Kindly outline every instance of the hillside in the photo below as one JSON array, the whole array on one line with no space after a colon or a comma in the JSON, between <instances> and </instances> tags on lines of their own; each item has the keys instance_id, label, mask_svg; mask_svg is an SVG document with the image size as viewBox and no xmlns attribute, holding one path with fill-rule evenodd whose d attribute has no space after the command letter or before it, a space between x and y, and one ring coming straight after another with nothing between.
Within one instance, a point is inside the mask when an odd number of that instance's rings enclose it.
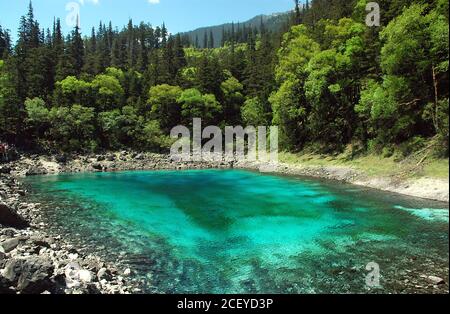
<instances>
[{"instance_id":1,"label":"hillside","mask_svg":"<svg viewBox=\"0 0 450 314\"><path fill-rule=\"evenodd\" d=\"M245 22L229 23L213 26L198 28L198 29L183 33L180 35L188 36L191 43L195 43L197 37L201 46L202 44L205 33L209 36L210 32L212 31L215 42L215 48L220 47L224 31L227 32L232 30L234 23L235 30L237 31L241 28L255 28L259 30L261 27L261 21L262 21L267 30L274 32L278 31L289 22L290 12L286 12L282 13L277 13L269 15L259 15Z\"/></svg>"}]
</instances>

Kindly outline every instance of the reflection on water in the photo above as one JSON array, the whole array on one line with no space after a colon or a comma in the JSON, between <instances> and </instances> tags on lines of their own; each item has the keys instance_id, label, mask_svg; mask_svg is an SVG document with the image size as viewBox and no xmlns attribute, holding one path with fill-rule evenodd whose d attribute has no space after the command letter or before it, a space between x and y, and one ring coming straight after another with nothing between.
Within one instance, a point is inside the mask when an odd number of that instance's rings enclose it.
<instances>
[{"instance_id":1,"label":"reflection on water","mask_svg":"<svg viewBox=\"0 0 450 314\"><path fill-rule=\"evenodd\" d=\"M448 208L446 204L396 196L372 190L334 183L288 177L263 175L255 172L232 170L202 170L181 172L167 171L110 173L37 177L26 179L33 189L32 200L48 203L44 215L53 228L82 243L90 250L113 260L121 260L131 266L146 292L181 293L334 293L365 292L365 267L370 261L380 264L382 277L380 292L399 292L410 291L404 281L432 271L434 275L448 276Z\"/></svg>"}]
</instances>

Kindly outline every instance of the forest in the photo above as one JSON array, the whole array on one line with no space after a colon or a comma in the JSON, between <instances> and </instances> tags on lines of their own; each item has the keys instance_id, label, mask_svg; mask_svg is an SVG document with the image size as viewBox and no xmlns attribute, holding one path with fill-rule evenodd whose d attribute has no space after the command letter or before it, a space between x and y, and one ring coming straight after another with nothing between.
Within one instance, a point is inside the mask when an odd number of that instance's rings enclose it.
<instances>
[{"instance_id":1,"label":"forest","mask_svg":"<svg viewBox=\"0 0 450 314\"><path fill-rule=\"evenodd\" d=\"M26 151L49 152L88 152L129 149L165 152L171 144L170 129L177 125L190 125L195 117L202 118L204 125L232 126L241 125L278 125L280 130L280 147L289 153L305 150L328 154L340 152L351 146L353 150L392 156L397 153L405 157L432 144L436 156L448 157L449 124L448 119L449 97L448 83L449 47L448 0L378 0L381 10L381 26L371 28L365 24L367 0L315 0L302 3L293 0L293 9L288 22L276 31L268 29L262 20L259 27L247 28L235 25L223 35L219 46L210 32L192 42L181 34L169 34L165 25L156 26L143 22L136 24L131 20L121 29L103 22L91 30L81 30L77 25L70 34L62 34L60 20L55 18L52 29L42 29L34 15L31 1L27 13L21 18L17 42L12 42L10 31L0 25L0 139Z\"/></svg>"}]
</instances>

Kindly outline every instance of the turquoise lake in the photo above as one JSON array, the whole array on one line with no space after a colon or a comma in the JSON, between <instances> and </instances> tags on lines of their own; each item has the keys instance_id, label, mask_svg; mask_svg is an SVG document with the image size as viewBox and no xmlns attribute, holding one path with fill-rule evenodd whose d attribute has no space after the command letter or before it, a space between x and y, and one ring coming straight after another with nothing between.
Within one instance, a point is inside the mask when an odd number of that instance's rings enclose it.
<instances>
[{"instance_id":1,"label":"turquoise lake","mask_svg":"<svg viewBox=\"0 0 450 314\"><path fill-rule=\"evenodd\" d=\"M420 275L436 275L448 279L449 245L449 212L447 204L399 196L344 184L311 179L260 174L256 172L236 170L199 170L195 171L166 171L99 173L32 177L24 180L31 190L31 200L45 204L45 210L42 214L52 229L83 245L84 249L113 261L118 261L133 270L133 279L140 283L143 291L150 293L319 293L412 292L415 288L405 283L420 279ZM373 262L380 264L380 288L366 288L367 264Z\"/></svg>"}]
</instances>

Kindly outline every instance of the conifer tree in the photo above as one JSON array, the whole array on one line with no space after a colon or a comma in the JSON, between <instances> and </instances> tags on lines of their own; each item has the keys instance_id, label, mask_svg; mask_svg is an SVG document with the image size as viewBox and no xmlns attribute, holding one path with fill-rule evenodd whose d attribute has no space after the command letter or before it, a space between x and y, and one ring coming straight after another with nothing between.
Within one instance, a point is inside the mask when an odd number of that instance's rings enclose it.
<instances>
[{"instance_id":1,"label":"conifer tree","mask_svg":"<svg viewBox=\"0 0 450 314\"><path fill-rule=\"evenodd\" d=\"M214 36L212 30L210 30L208 42L208 48L213 49L215 47Z\"/></svg>"},{"instance_id":2,"label":"conifer tree","mask_svg":"<svg viewBox=\"0 0 450 314\"><path fill-rule=\"evenodd\" d=\"M81 36L80 29L77 22L72 33L72 34L69 46L69 53L73 62L73 66L75 73L78 77L81 73L83 68L84 62L84 44L83 40Z\"/></svg>"}]
</instances>

